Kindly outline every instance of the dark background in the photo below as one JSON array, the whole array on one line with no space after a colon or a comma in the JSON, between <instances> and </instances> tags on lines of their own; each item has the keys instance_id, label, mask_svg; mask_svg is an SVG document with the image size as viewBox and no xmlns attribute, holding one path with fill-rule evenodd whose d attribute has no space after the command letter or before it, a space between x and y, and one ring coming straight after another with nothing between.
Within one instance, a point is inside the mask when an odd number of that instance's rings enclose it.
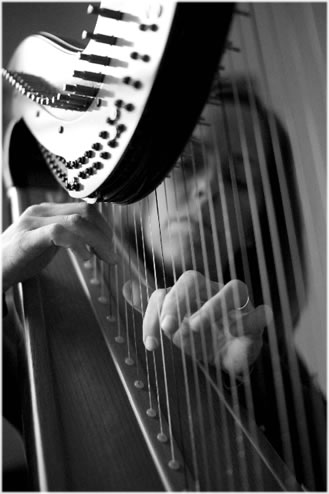
<instances>
[{"instance_id":1,"label":"dark background","mask_svg":"<svg viewBox=\"0 0 329 494\"><path fill-rule=\"evenodd\" d=\"M85 46L85 41L81 40L81 34L84 29L93 30L96 17L86 13L89 2L51 2L47 3L25 2L2 2L2 28L3 66L5 67L18 44L28 36L39 32L44 31L63 38L77 45Z\"/></svg>"}]
</instances>

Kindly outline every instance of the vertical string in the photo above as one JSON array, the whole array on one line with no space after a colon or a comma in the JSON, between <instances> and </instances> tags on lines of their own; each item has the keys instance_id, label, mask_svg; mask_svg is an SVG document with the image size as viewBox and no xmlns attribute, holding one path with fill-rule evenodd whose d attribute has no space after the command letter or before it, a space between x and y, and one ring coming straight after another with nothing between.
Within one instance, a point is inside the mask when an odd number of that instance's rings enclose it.
<instances>
[{"instance_id":1,"label":"vertical string","mask_svg":"<svg viewBox=\"0 0 329 494\"><path fill-rule=\"evenodd\" d=\"M279 94L284 102L281 104L294 147L297 163L303 164L300 147L300 140L296 134L297 125L290 106L286 100L291 85L290 80L291 78L284 61L282 42L278 34L278 20L274 10L272 8L273 30L273 38L278 48L278 61L284 74L285 90ZM309 191L306 191L306 187L303 166L299 166L296 174L305 207L305 211L304 216L307 227L307 231L311 231L310 236L313 244L311 249L308 249L308 259L313 273L316 273L316 279L321 287L325 286L325 282L320 261L320 254L317 243L312 240L317 237L312 229L315 222L314 216L311 220L311 206L309 200ZM293 270L299 307L302 307L306 300L307 296L304 284L301 279L302 262L296 245L297 241L294 229L289 230L289 241L292 254L293 264ZM325 63L321 56L318 36L315 30L313 14L311 7L305 4L302 9L305 27L307 26L309 30L309 36L308 43L313 50L317 55L317 66L320 62L324 67ZM317 418L314 424L314 430L307 429L307 424L302 424L308 434L304 434L302 429L300 433L304 439L303 442L303 449L308 448L310 451L310 443L312 436L316 435L320 445L322 435L325 428L324 417L319 416L319 412ZM305 315L303 316L308 328L312 328L314 320L321 320L321 307L316 308L313 303L309 304ZM322 77L319 81L319 94L324 97L325 89L321 85L325 79L325 77L321 70L322 66L318 69ZM309 332L308 343L308 350L314 349L314 335ZM290 216L287 220L287 224L291 225ZM314 394L310 392L312 401L314 399ZM317 404L313 403L314 409L317 410ZM294 39L296 36L295 30L293 31ZM306 457L305 461L310 461L310 458ZM288 187L284 181L283 187ZM317 301L319 306L320 302L317 296ZM306 14L311 17L306 19ZM324 317L322 320L325 328ZM323 471L326 466L322 465ZM295 73L298 67L296 64ZM315 476L315 472L311 472Z\"/></svg>"},{"instance_id":2,"label":"vertical string","mask_svg":"<svg viewBox=\"0 0 329 494\"><path fill-rule=\"evenodd\" d=\"M246 233L243 225L239 193L239 187L236 179L235 166L235 157L238 151L232 148L231 141L231 133L229 121L226 110L226 105L224 101L219 109L223 116L224 130L222 138L225 138L228 148L229 155L227 163L222 163L229 166L229 176L224 177L220 169L221 161L217 143L219 142L218 135L213 125L211 126L213 147L216 151L218 157L217 168L217 178L219 182L221 191L220 190L223 206L226 210L227 217L225 230L228 236L232 237L231 233L231 229L228 217L228 208L226 196L226 189L224 185L225 181L229 181L228 187L232 189L233 196L234 218L237 222L239 249L241 253L242 261L242 267L245 281L248 287L249 296L253 301L253 294L249 262L246 251ZM249 370L245 368L242 373L243 377L243 389L245 396L248 413L249 428L256 439L256 424L251 389ZM263 486L263 481L259 455L253 455L253 461L259 489L262 490ZM237 278L237 272L235 262L235 257L230 257L230 278ZM237 331L239 335L243 336L242 321L238 320ZM243 448L241 454L242 463L244 464L243 455L246 455ZM234 254L234 249L231 237L230 240L232 252ZM244 475L247 478L247 472L243 467ZM237 294L235 294L236 303L238 303ZM237 163L240 165L240 158ZM234 397L238 401L238 396ZM233 384L231 378L231 385Z\"/></svg>"},{"instance_id":3,"label":"vertical string","mask_svg":"<svg viewBox=\"0 0 329 494\"><path fill-rule=\"evenodd\" d=\"M309 198L311 193L308 189L303 166L299 166L296 170L296 177L300 194L303 199L304 211L304 222L306 226L306 231L309 232L308 245L308 258L311 272L316 273L316 279L320 287L325 286L326 282L325 277L325 273L321 265L321 252L314 226L316 223L316 219L312 213L312 209ZM289 104L289 90L291 87L286 83L285 91L280 91L281 103L288 129L294 146L294 152L296 156L296 162L302 165L303 161L300 140L297 135L296 130L296 118L291 109ZM300 305L301 307L307 296L304 284L299 281L299 272L302 268L300 266L301 262L299 254L294 252L291 258L296 259L296 266L294 265L294 273L296 288ZM291 74L284 62L283 51L282 41L278 35L278 27L277 16L273 16L274 24L275 38L278 48L278 54L280 58L280 65L283 72L285 81L289 81ZM317 320L316 316L321 313L320 297L316 297L315 303L311 305L312 312L308 309L308 327L312 328L312 321ZM311 9L306 4L302 10L305 18L307 13L311 16L310 21L314 21ZM310 32L310 38L318 41L313 24L310 26L313 28ZM313 335L309 331L309 349L313 348ZM295 232L292 232L293 237L291 241L295 244L297 243ZM305 19L305 26L309 26L309 22ZM320 47L316 46L314 51L319 51ZM321 64L325 65L323 59ZM325 95L324 88L322 94ZM317 58L318 62L321 61Z\"/></svg>"},{"instance_id":4,"label":"vertical string","mask_svg":"<svg viewBox=\"0 0 329 494\"><path fill-rule=\"evenodd\" d=\"M209 273L209 263L207 246L205 242L205 234L200 202L196 196L194 206L197 210L197 218L200 232L203 268L206 278L206 288L208 301L212 296L211 283L210 281L213 273ZM231 488L233 489L233 478L230 472L233 472L232 463L232 459L229 454L229 450L228 446L229 442L227 430L226 414L221 402L221 415L224 425L224 438L226 459L228 467L227 469L228 479ZM194 269L196 269L196 259L190 221L191 214L188 206L190 202L188 199L188 188L184 171L184 164L183 162L184 187L187 216L189 219L189 234L191 247L193 254ZM206 382L207 404L210 415L210 422L216 431L214 412L213 396L208 378ZM197 168L197 159L194 152L193 143L193 136L189 146L191 157L193 173L193 187L198 191L198 184L197 169L202 165L199 163ZM204 327L201 322L201 340L203 361L203 365L207 373L209 373L208 360L206 342L203 333ZM212 327L212 337L213 347L216 348L216 322L212 311L210 316ZM213 450L215 457L220 454L218 444L215 437L213 437ZM202 306L199 287L196 280L195 286L198 305ZM216 261L219 265L219 249L217 243L217 249L215 245L214 253ZM216 244L217 237L213 235L214 243ZM218 468L218 475L220 478L220 473ZM189 189L192 187L190 183Z\"/></svg>"},{"instance_id":5,"label":"vertical string","mask_svg":"<svg viewBox=\"0 0 329 494\"><path fill-rule=\"evenodd\" d=\"M146 411L147 415L151 417L156 417L156 411L153 404L151 390L150 370L148 354L144 346L145 361L146 365L147 386L149 403L149 407ZM134 230L135 246L137 257L137 259L142 259L141 253L140 255L139 251L139 247L137 227L136 218L136 205L134 205L133 210L133 218ZM145 310L144 303L144 299L142 295L142 284L141 279L140 266L139 261L137 265L138 271L138 278L140 295L141 307L141 312L142 318L144 318ZM143 261L145 276L145 280L148 280L147 273L146 260L145 255L144 251ZM144 250L144 243L143 230L142 219L140 215L140 221L142 244ZM146 284L147 296L147 302L149 299L149 288Z\"/></svg>"},{"instance_id":6,"label":"vertical string","mask_svg":"<svg viewBox=\"0 0 329 494\"><path fill-rule=\"evenodd\" d=\"M206 463L208 471L208 456L215 457L219 457L219 450L215 435L211 434L211 440L213 451L209 452L205 443L204 430L204 420L201 402L201 395L198 370L196 362L196 350L192 333L190 333L190 343L192 350L192 357L194 382L197 400L198 417L202 433L202 438L203 462ZM192 253L192 262L194 270L196 270L196 258L191 227L191 214L189 208L188 194L184 169L184 162L182 168L185 197L185 210L188 221L189 241ZM207 405L206 410L208 411L211 430L216 430L214 415L214 410L210 386L208 380L206 380L206 393ZM201 331L201 342L203 359L205 367L208 368L207 359L206 343L203 333L204 328L202 326ZM184 248L182 242L182 235L179 229L180 255L184 273L187 268L184 255ZM179 224L178 207L178 201L175 177L175 173L173 171L172 182L175 194L176 212L176 219ZM203 225L199 220L199 226L201 230L203 263L206 267L207 263L205 260L206 252L206 247L204 241L204 235L202 231ZM185 298L188 316L192 314L189 294L185 286ZM200 308L201 302L198 281L195 280L195 287L197 302ZM186 393L188 391L188 380L186 375L185 380ZM165 193L166 197L167 211L169 210L166 188L165 185ZM215 474L220 478L221 474L217 468ZM179 322L182 323L183 316L179 313ZM185 363L184 351L182 346L182 358ZM209 283L207 283L208 295L209 293ZM174 268L174 261L172 256L172 263ZM176 282L176 273L174 279Z\"/></svg>"},{"instance_id":7,"label":"vertical string","mask_svg":"<svg viewBox=\"0 0 329 494\"><path fill-rule=\"evenodd\" d=\"M234 250L232 240L226 196L226 193L221 168L223 164L221 161L219 146L213 126L211 125L212 139L216 161L216 175L215 180L217 179L219 191L219 196L224 224L225 238L228 255L228 262L231 279L236 279L236 273L234 255ZM240 406L236 383L236 377L233 372L229 372L231 393L233 402L233 409L235 414L238 419L235 423L236 440L238 452L238 462L244 488L248 490L249 485L247 468L246 467L246 455L243 438L243 433L238 424L241 420ZM218 229L211 192L209 189L208 198L208 205L211 212L211 218L213 238L218 240ZM224 300L222 304L223 314L223 320L224 332L226 332L226 338L230 337L229 329L229 324L227 307ZM204 160L203 167L209 166L209 161L203 145L203 156ZM223 272L223 262L221 262L220 272L217 273L218 279L224 279ZM240 306L238 294L235 291L234 296L236 307ZM218 244L217 247L220 253L220 247Z\"/></svg>"},{"instance_id":8,"label":"vertical string","mask_svg":"<svg viewBox=\"0 0 329 494\"><path fill-rule=\"evenodd\" d=\"M197 365L196 364L196 352L192 334L190 334L190 341L192 352L192 363L194 386L197 403L197 415L201 433L201 449L203 453L202 458L204 465L203 473L205 477L206 486L210 486L210 482L209 467L207 455L207 449L205 441L205 434L204 415L201 403L201 395ZM185 182L184 180L185 204L185 211L188 222L189 243L191 248L193 269L196 270L196 258L194 248L190 222L190 215ZM183 272L187 270L186 262L184 254L184 248L182 240L181 231L179 235L181 257ZM180 219L178 213L178 206L179 202L175 180L173 180L174 196L176 208L176 220L179 225ZM187 306L187 311L188 315L192 314L189 296L186 288L185 290L185 298ZM200 306L200 297L197 290L198 302ZM188 383L186 380L186 390L188 387ZM180 323L182 319L180 314Z\"/></svg>"},{"instance_id":9,"label":"vertical string","mask_svg":"<svg viewBox=\"0 0 329 494\"><path fill-rule=\"evenodd\" d=\"M263 241L259 214L257 205L255 200L256 194L252 176L248 148L245 141L245 132L243 128L240 131L242 148L243 160L246 176L248 195L250 203L257 258L261 280L261 285L264 303L273 307L270 289L269 276L267 270L265 258L265 251ZM273 372L273 377L275 390L278 402L278 415L284 454L284 458L289 468L294 472L293 456L290 433L287 414L286 401L283 391L283 379L280 365L279 352L277 341L275 324L274 322L269 325L268 330L270 354ZM245 62L247 69L247 79L251 113L255 130L254 134L256 141L257 156L260 164L266 162L263 141L257 114L256 104L252 96L252 89L250 85L248 65L247 63L248 53L245 53ZM242 46L245 46L242 27L238 19L238 24ZM241 105L236 105L238 111ZM238 120L242 122L242 115Z\"/></svg>"},{"instance_id":10,"label":"vertical string","mask_svg":"<svg viewBox=\"0 0 329 494\"><path fill-rule=\"evenodd\" d=\"M163 371L164 379L164 390L166 403L167 413L168 426L169 438L171 454L171 459L169 463L174 469L176 466L176 462L174 446L173 442L172 421L170 406L169 391L167 379L167 372L166 367L165 354L162 331L160 331L160 343L162 362ZM149 224L151 243L151 251L153 267L155 282L155 289L158 289L159 287L157 276L156 263L154 248L153 234L152 229L150 217L149 197L146 198L147 202L149 219ZM161 437L166 438L161 430L161 436L158 435L159 441ZM156 364L155 356L154 358L154 363ZM160 321L160 312L158 315ZM158 392L160 391L158 387Z\"/></svg>"},{"instance_id":11,"label":"vertical string","mask_svg":"<svg viewBox=\"0 0 329 494\"><path fill-rule=\"evenodd\" d=\"M140 389L144 387L144 383L140 380L140 372L138 355L137 344L137 335L135 319L135 309L132 307L130 307L131 312L132 324L132 332L134 347L135 358L136 374L136 379L134 383L135 387ZM131 252L132 246L130 242L128 242L128 265L129 279L133 280L132 269L131 263L132 265ZM128 207L125 209L126 213L126 222L128 225L129 219L129 215L132 213Z\"/></svg>"},{"instance_id":12,"label":"vertical string","mask_svg":"<svg viewBox=\"0 0 329 494\"><path fill-rule=\"evenodd\" d=\"M120 343L124 343L124 338L122 335L121 321L119 307L119 302L116 303L116 313L115 313L112 300L110 296L109 307L109 314L107 317L108 321L112 322L116 320L117 334L115 337L116 342ZM118 252L117 241L117 226L114 222L114 218L117 216L116 214L118 206L113 203L109 205L108 213L109 211L109 220L111 223L113 230L113 240L114 252L117 253ZM119 280L118 265L114 265L112 269L111 265L109 271L109 276L114 275L115 281L115 290L116 296L115 300L118 301L120 295L119 284Z\"/></svg>"},{"instance_id":13,"label":"vertical string","mask_svg":"<svg viewBox=\"0 0 329 494\"><path fill-rule=\"evenodd\" d=\"M283 268L282 252L278 243L278 233L273 204L272 195L266 193L268 219L270 224L271 236L274 246L274 257L278 280L280 301L283 315L284 330L284 335L287 349L288 363L291 372L290 375L292 383L293 396L295 407L295 416L299 435L298 439L301 449L301 453L303 464L310 486L314 486L314 475L310 453L310 444L307 432L306 415L303 399L302 387L298 365L292 336L293 330L293 324L291 312L287 302L288 298L287 280L286 280ZM288 237L291 239L291 232L294 231L294 225L289 223L289 218L287 212L290 208L288 192L284 182L284 176L280 172L283 167L283 160L278 142L277 130L274 124L273 118L269 118L270 131L274 146L275 160L279 177L281 194L283 201L285 217L287 224ZM262 50L259 50L259 59L269 101L271 102L268 79L264 69L265 68ZM264 186L266 186L266 191L270 191L267 169L264 175ZM259 42L259 34L256 28L255 33ZM302 66L300 58L299 60L298 67ZM292 261L296 264L296 260L293 256ZM313 123L313 112L311 118Z\"/></svg>"},{"instance_id":14,"label":"vertical string","mask_svg":"<svg viewBox=\"0 0 329 494\"><path fill-rule=\"evenodd\" d=\"M293 395L295 406L296 421L299 435L298 439L301 449L300 453L302 458L303 464L310 486L314 485L314 475L310 453L310 447L309 438L307 433L306 414L303 399L302 387L296 355L293 345L294 343L292 339L293 325L291 314L286 302L288 294L287 289L287 282L283 272L279 268L283 266L282 259L282 255L279 249L275 249L275 253L277 257L278 278L280 298L283 312L283 319L285 330L284 335L287 348L288 362L291 372L291 380L293 384ZM283 164L282 156L278 144L278 138L275 126L271 119L270 123L271 137L275 145L276 161L282 194L290 248L292 244L292 232L294 232L294 226L291 222L289 214L290 208L289 197L283 173L280 174ZM308 111L306 117L310 134L311 142L313 141L312 136L315 134L314 129L313 113ZM290 44L292 51L296 56L297 43L290 30L291 37ZM315 169L319 155L318 151L315 154L315 147L318 149L318 143L315 139L315 146L312 146L315 160ZM298 272L297 258L293 255L292 257L294 274ZM298 67L298 75L303 64L299 56L296 59L296 67ZM266 90L270 97L268 79L264 73L264 80L266 84ZM260 59L262 72L264 72L264 61L261 52ZM273 221L273 237L276 232L275 225ZM301 96L305 95L304 90Z\"/></svg>"},{"instance_id":15,"label":"vertical string","mask_svg":"<svg viewBox=\"0 0 329 494\"><path fill-rule=\"evenodd\" d=\"M285 330L285 337L292 328L292 323L290 310L287 304L288 297L286 283L284 278L282 257L281 252L281 248L278 241L278 234L274 209L267 171L266 167L261 167L261 176L265 194L265 203L267 215L269 221L270 233L274 249L274 259L279 289L279 294L282 311ZM266 158L260 136L261 132L259 126L259 117L255 111L255 127L258 131L256 136L257 140L260 163L266 163ZM287 414L283 408L286 404L284 399L283 388L276 387L276 391L281 400L281 406L280 410L282 418L284 416L286 434L289 434L289 425L287 419ZM271 131L271 138L273 142L277 162L280 150L277 141L277 136L273 131L274 127L273 122L269 118L269 124ZM293 366L293 377L296 376L297 369L291 349L291 341L287 340L288 356L290 366ZM293 468L293 457L291 443L291 439L289 439L290 445L286 440L285 447L285 452L288 457L290 467ZM258 57L263 69L263 65L260 41L257 35L257 27L254 21L253 25L256 38L256 44L258 52ZM276 359L274 363L275 374L279 374L280 364ZM301 406L299 399L299 394L294 393L295 404L297 400ZM277 347L277 343L272 337L272 350L273 344ZM266 82L266 75L264 70L261 72ZM295 379L295 385L299 384ZM250 97L252 97L252 93L250 90ZM286 199L283 196L283 203ZM279 379L282 381L282 374Z\"/></svg>"},{"instance_id":16,"label":"vertical string","mask_svg":"<svg viewBox=\"0 0 329 494\"><path fill-rule=\"evenodd\" d=\"M113 203L109 204L106 204L106 218L110 225L112 232L112 240L111 245L115 254L117 254L117 245L115 231L115 227L113 219L114 217L114 209L115 205ZM119 293L118 270L118 265L117 264L113 265L109 265L107 273L108 279L108 285L111 286L110 281L114 277L114 289L116 296L117 297L113 299L118 301ZM108 304L108 308L109 312L107 316L107 321L112 322L117 321L117 324L120 325L120 318L118 312L115 315L115 306L114 306L112 293L110 293ZM117 311L119 311L119 303L116 304ZM120 335L120 328L119 333Z\"/></svg>"},{"instance_id":17,"label":"vertical string","mask_svg":"<svg viewBox=\"0 0 329 494\"><path fill-rule=\"evenodd\" d=\"M105 294L106 286L105 275L105 271L106 267L104 261L101 261L99 267L100 287L100 294L98 298L99 303L106 304L108 303L108 300ZM106 206L102 203L99 203L99 212L104 216ZM112 249L112 245L110 245L109 248Z\"/></svg>"},{"instance_id":18,"label":"vertical string","mask_svg":"<svg viewBox=\"0 0 329 494\"><path fill-rule=\"evenodd\" d=\"M128 304L125 300L124 302L125 336L117 336L117 342L119 338L123 343L125 339L127 354L125 360L125 364L130 366L134 366L134 361L131 355L131 344L129 332L128 306ZM124 234L123 229L122 216L118 226L119 232L119 240L122 246L124 244ZM125 261L122 264L122 271L123 279L126 280L128 279L128 275Z\"/></svg>"},{"instance_id":19,"label":"vertical string","mask_svg":"<svg viewBox=\"0 0 329 494\"><path fill-rule=\"evenodd\" d=\"M201 488L199 476L199 470L197 458L196 447L196 443L194 431L193 416L192 411L190 394L188 382L188 376L186 362L186 356L184 351L182 350L181 354L182 358L182 363L184 378L185 387L184 385L187 407L188 419L189 433L192 452L192 460L194 477L194 486L196 491L200 491ZM172 264L173 283L175 284L177 280L176 269L172 249L170 249L170 253ZM166 180L163 183L167 216L169 217L168 194L167 196ZM179 326L182 322L182 318L177 302ZM183 252L182 248L181 235L179 235L179 239L180 247L181 259L183 256ZM172 237L170 228L169 227L170 246L172 246Z\"/></svg>"},{"instance_id":20,"label":"vertical string","mask_svg":"<svg viewBox=\"0 0 329 494\"><path fill-rule=\"evenodd\" d=\"M160 389L158 379L157 364L154 351L152 353L153 369L154 371L155 383L157 406L158 413L159 419L159 427L158 440L162 441L166 441L167 439L163 429L163 424L161 411L160 398ZM146 250L145 248L144 231L143 216L142 218L141 208L139 208L140 235L143 257L144 272L145 280L148 280L148 274ZM150 387L149 388L149 401L150 407L147 412L150 416L154 416L155 411L153 405L150 392ZM148 353L145 349L146 355L146 361L148 369L148 386L150 386L150 371ZM146 286L147 298L148 302L151 296L150 289L148 282ZM152 259L154 259L154 255L153 236L151 230L151 241ZM156 272L154 271L155 286L157 286L157 281ZM140 294L142 294L142 289L140 285ZM149 198L146 199L148 205ZM137 244L139 239L136 239ZM153 265L154 268L154 262Z\"/></svg>"}]
</instances>

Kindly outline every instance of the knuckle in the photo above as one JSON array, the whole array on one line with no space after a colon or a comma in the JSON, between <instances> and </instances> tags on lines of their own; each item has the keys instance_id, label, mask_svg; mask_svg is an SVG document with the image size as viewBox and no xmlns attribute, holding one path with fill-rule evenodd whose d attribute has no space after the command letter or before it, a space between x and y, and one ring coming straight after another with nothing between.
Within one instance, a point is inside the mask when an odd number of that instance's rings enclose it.
<instances>
[{"instance_id":1,"label":"knuckle","mask_svg":"<svg viewBox=\"0 0 329 494\"><path fill-rule=\"evenodd\" d=\"M31 205L25 210L22 216L22 217L31 216L36 216L40 214L40 205Z\"/></svg>"},{"instance_id":2,"label":"knuckle","mask_svg":"<svg viewBox=\"0 0 329 494\"><path fill-rule=\"evenodd\" d=\"M74 214L67 216L66 221L68 224L74 228L80 228L84 221L84 219L80 214L76 213L77 214Z\"/></svg>"},{"instance_id":3,"label":"knuckle","mask_svg":"<svg viewBox=\"0 0 329 494\"><path fill-rule=\"evenodd\" d=\"M65 229L64 228L61 224L57 223L52 223L54 224L49 225L49 234L52 240L56 240L58 238L62 235Z\"/></svg>"},{"instance_id":4,"label":"knuckle","mask_svg":"<svg viewBox=\"0 0 329 494\"><path fill-rule=\"evenodd\" d=\"M248 293L248 289L246 284L240 280L236 279L232 279L234 280L230 280L227 284L227 288L228 288L238 293Z\"/></svg>"},{"instance_id":5,"label":"knuckle","mask_svg":"<svg viewBox=\"0 0 329 494\"><path fill-rule=\"evenodd\" d=\"M193 270L187 270L181 275L179 279L189 284L197 283L201 281L203 276L202 275L200 272Z\"/></svg>"},{"instance_id":6,"label":"knuckle","mask_svg":"<svg viewBox=\"0 0 329 494\"><path fill-rule=\"evenodd\" d=\"M81 202L79 207L80 209L80 215L85 218L92 218L95 214L96 210L94 206L91 204L85 202Z\"/></svg>"},{"instance_id":7,"label":"knuckle","mask_svg":"<svg viewBox=\"0 0 329 494\"><path fill-rule=\"evenodd\" d=\"M32 218L27 217L29 216L24 216L22 215L19 220L19 224L18 222L20 229L24 230L29 230L33 228L33 223Z\"/></svg>"},{"instance_id":8,"label":"knuckle","mask_svg":"<svg viewBox=\"0 0 329 494\"><path fill-rule=\"evenodd\" d=\"M154 303L158 303L165 295L166 294L166 290L164 289L156 289L151 295L149 300L149 304Z\"/></svg>"}]
</instances>

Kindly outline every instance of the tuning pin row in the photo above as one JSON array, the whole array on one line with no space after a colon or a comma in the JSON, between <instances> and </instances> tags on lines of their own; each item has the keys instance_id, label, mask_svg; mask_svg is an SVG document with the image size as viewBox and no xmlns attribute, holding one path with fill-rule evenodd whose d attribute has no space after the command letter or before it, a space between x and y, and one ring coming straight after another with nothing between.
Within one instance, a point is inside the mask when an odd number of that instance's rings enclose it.
<instances>
[{"instance_id":1,"label":"tuning pin row","mask_svg":"<svg viewBox=\"0 0 329 494\"><path fill-rule=\"evenodd\" d=\"M5 79L18 91L23 95L32 101L40 105L69 110L80 111L85 111L90 105L93 100L92 97L95 94L89 94L81 95L73 93L66 94L58 92L56 88L51 86L48 82L41 78L32 74L20 73L3 69L2 73Z\"/></svg>"},{"instance_id":2,"label":"tuning pin row","mask_svg":"<svg viewBox=\"0 0 329 494\"><path fill-rule=\"evenodd\" d=\"M39 148L44 159L54 175L62 182L66 188L68 182L67 173L64 167L66 162L64 158L60 156L56 155L51 152L41 144L39 142Z\"/></svg>"},{"instance_id":3,"label":"tuning pin row","mask_svg":"<svg viewBox=\"0 0 329 494\"><path fill-rule=\"evenodd\" d=\"M36 102L39 104L48 104L51 98L56 94L57 90L52 86L45 80L40 77L30 74L11 71L3 68L2 73L4 78L8 82L19 92L23 95Z\"/></svg>"}]
</instances>

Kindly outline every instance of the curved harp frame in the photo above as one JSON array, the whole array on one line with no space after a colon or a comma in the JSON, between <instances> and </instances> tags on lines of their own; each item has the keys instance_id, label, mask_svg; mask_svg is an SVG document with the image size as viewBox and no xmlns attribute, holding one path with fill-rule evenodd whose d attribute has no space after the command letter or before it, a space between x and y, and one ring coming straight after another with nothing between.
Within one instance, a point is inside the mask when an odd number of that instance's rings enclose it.
<instances>
[{"instance_id":1,"label":"curved harp frame","mask_svg":"<svg viewBox=\"0 0 329 494\"><path fill-rule=\"evenodd\" d=\"M16 97L12 99L11 110L12 120L23 118L31 132L38 140L44 158L54 176L73 198L124 203L134 202L150 193L163 179L183 148L205 101L225 40L232 15L233 4L188 4L172 2L157 7L129 1L103 2L100 7L94 7L89 11L98 15L94 32L83 31L83 35L89 40L85 50L78 49L45 32L26 38L14 53L7 69L3 70L4 79L16 89ZM171 126L171 145L167 146L163 131ZM197 62L198 71L194 68L195 56L202 53ZM192 90L190 79L198 88L198 93ZM163 150L160 157L157 150L160 146ZM170 95L169 105L164 97ZM174 112L179 105L180 111Z\"/></svg>"}]
</instances>

